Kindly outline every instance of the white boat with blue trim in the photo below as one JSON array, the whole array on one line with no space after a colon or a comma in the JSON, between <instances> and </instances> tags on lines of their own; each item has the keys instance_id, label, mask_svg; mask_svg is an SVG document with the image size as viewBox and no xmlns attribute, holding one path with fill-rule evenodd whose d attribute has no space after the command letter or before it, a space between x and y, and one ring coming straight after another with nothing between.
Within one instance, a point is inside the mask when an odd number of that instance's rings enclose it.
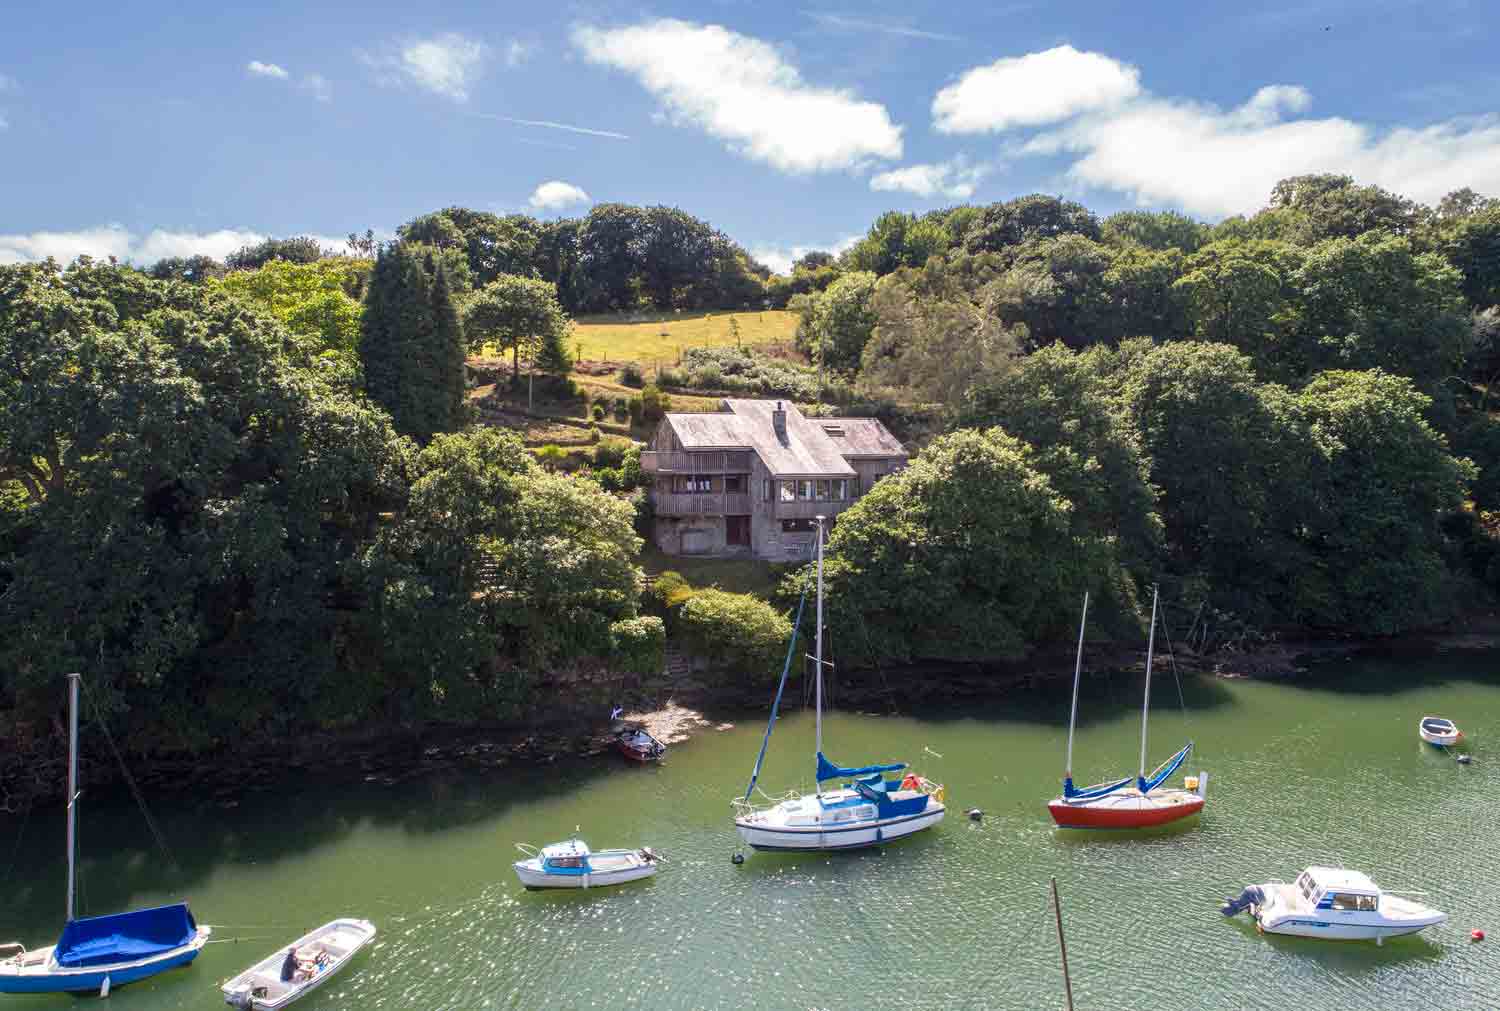
<instances>
[{"instance_id":1,"label":"white boat with blue trim","mask_svg":"<svg viewBox=\"0 0 1500 1011\"><path fill-rule=\"evenodd\" d=\"M822 750L821 722L823 675L822 630L824 517L818 516L817 521L817 576L815 651L816 714L815 793L808 795L791 794L764 807L751 803L777 714L798 636L794 630L766 732L745 796L734 800L736 828L743 841L758 851L820 851L845 850L876 846L938 825L946 813L943 787L912 773L889 779L883 774L907 770L905 762L842 768L828 760ZM798 608L796 628L800 628L806 592ZM824 783L843 780L843 784L825 790Z\"/></svg>"},{"instance_id":2,"label":"white boat with blue trim","mask_svg":"<svg viewBox=\"0 0 1500 1011\"><path fill-rule=\"evenodd\" d=\"M662 857L648 846L638 849L612 849L592 851L584 841L577 838L543 847L539 852L520 843L517 847L531 856L513 864L518 879L529 890L561 888L595 888L617 885L655 875Z\"/></svg>"},{"instance_id":3,"label":"white boat with blue trim","mask_svg":"<svg viewBox=\"0 0 1500 1011\"><path fill-rule=\"evenodd\" d=\"M1435 716L1424 716L1419 722L1419 736L1423 741L1438 747L1452 747L1460 743L1464 736L1451 719Z\"/></svg>"},{"instance_id":4,"label":"white boat with blue trim","mask_svg":"<svg viewBox=\"0 0 1500 1011\"><path fill-rule=\"evenodd\" d=\"M1226 901L1221 910L1227 918L1247 909L1261 932L1334 940L1374 940L1379 944L1389 937L1411 934L1448 920L1446 914L1406 898L1385 892L1365 874L1340 868L1313 866L1303 871L1293 883L1274 882L1246 887L1239 898Z\"/></svg>"},{"instance_id":5,"label":"white boat with blue trim","mask_svg":"<svg viewBox=\"0 0 1500 1011\"><path fill-rule=\"evenodd\" d=\"M0 953L10 952L0 959L0 993L96 993L106 997L113 988L147 978L194 961L210 937L211 927L198 925L185 902L101 916L77 918L75 901L76 817L79 794L77 769L79 673L69 674L69 749L66 847L67 865L66 921L57 944L32 950L19 943L0 944Z\"/></svg>"}]
</instances>

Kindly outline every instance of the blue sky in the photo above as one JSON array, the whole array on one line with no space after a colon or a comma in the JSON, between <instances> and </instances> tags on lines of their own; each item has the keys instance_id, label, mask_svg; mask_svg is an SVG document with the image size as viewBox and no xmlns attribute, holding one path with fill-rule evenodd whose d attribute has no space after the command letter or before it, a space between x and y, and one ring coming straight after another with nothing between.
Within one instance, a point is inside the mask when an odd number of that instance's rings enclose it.
<instances>
[{"instance_id":1,"label":"blue sky","mask_svg":"<svg viewBox=\"0 0 1500 1011\"><path fill-rule=\"evenodd\" d=\"M675 204L711 222L778 267L797 249L833 247L862 232L880 211L998 200L1038 190L1069 195L1103 212L1129 206L1176 207L1208 220L1259 206L1275 179L1302 171L1342 171L1428 201L1462 185L1500 195L1500 70L1493 57L1500 5L1475 0L1316 0L1282 8L1193 3L788 3L327 4L185 5L138 1L77 6L12 0L0 38L0 262L87 251L147 259L199 250L221 255L249 236L389 231L415 214L449 204L547 215L584 213L592 201Z\"/></svg>"}]
</instances>

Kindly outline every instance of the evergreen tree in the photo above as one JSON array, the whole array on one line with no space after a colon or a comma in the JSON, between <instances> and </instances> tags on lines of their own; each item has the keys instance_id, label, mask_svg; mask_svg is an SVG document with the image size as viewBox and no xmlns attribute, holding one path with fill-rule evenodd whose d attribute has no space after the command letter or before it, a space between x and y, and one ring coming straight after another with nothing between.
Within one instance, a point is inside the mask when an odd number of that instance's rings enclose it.
<instances>
[{"instance_id":1,"label":"evergreen tree","mask_svg":"<svg viewBox=\"0 0 1500 1011\"><path fill-rule=\"evenodd\" d=\"M463 422L463 338L446 273L436 262L425 263L418 252L405 243L396 243L381 251L369 281L359 348L368 396L389 412L396 429L425 443L437 432L456 430Z\"/></svg>"},{"instance_id":2,"label":"evergreen tree","mask_svg":"<svg viewBox=\"0 0 1500 1011\"><path fill-rule=\"evenodd\" d=\"M540 345L533 363L535 369L560 379L567 376L572 370L574 362L565 342L568 331L566 327L553 327L542 332Z\"/></svg>"}]
</instances>

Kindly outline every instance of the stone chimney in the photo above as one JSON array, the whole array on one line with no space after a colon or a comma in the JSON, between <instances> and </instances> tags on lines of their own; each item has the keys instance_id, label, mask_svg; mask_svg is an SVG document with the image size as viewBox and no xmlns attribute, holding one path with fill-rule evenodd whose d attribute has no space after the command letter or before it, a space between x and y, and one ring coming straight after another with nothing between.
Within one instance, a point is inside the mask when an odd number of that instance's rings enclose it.
<instances>
[{"instance_id":1,"label":"stone chimney","mask_svg":"<svg viewBox=\"0 0 1500 1011\"><path fill-rule=\"evenodd\" d=\"M788 442L786 422L786 412L781 401L777 401L772 416L773 428L779 441L784 444Z\"/></svg>"}]
</instances>

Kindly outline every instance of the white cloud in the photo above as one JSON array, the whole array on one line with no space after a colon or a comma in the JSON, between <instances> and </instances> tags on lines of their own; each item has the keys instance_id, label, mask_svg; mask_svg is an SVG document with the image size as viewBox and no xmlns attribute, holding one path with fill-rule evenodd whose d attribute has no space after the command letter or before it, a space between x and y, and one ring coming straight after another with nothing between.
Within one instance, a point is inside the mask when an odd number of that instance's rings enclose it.
<instances>
[{"instance_id":1,"label":"white cloud","mask_svg":"<svg viewBox=\"0 0 1500 1011\"><path fill-rule=\"evenodd\" d=\"M584 190L573 184L558 180L551 180L538 185L529 198L530 206L537 209L554 210L578 203L588 203L593 200Z\"/></svg>"},{"instance_id":2,"label":"white cloud","mask_svg":"<svg viewBox=\"0 0 1500 1011\"><path fill-rule=\"evenodd\" d=\"M252 59L247 65L246 69L252 75L269 77L283 80L288 78L288 72L282 67L274 63L267 63Z\"/></svg>"},{"instance_id":3,"label":"white cloud","mask_svg":"<svg viewBox=\"0 0 1500 1011\"><path fill-rule=\"evenodd\" d=\"M1315 119L1296 116L1312 101L1304 88L1274 84L1260 89L1245 103L1229 110L1184 99L1145 97L1110 112L1084 116L1023 145L1021 153L1074 155L1067 176L1082 185L1127 193L1141 204L1171 204L1200 215L1219 216L1252 212L1263 206L1275 182L1303 173L1337 172L1430 204L1452 189L1468 185L1482 192L1500 191L1500 117L1454 119L1423 127L1402 127L1384 130L1339 117Z\"/></svg>"},{"instance_id":4,"label":"white cloud","mask_svg":"<svg viewBox=\"0 0 1500 1011\"><path fill-rule=\"evenodd\" d=\"M65 264L83 254L102 260L111 257L141 265L148 265L166 257L186 257L203 254L220 260L237 249L263 241L267 236L259 232L242 229L222 229L204 233L155 229L143 236L135 234L118 223L74 231L41 231L23 235L0 235L0 264L37 261L51 257ZM346 239L313 235L324 249L346 252Z\"/></svg>"},{"instance_id":5,"label":"white cloud","mask_svg":"<svg viewBox=\"0 0 1500 1011\"><path fill-rule=\"evenodd\" d=\"M790 174L857 169L876 159L895 159L903 155L902 128L893 124L884 105L859 99L849 90L811 86L770 44L715 26L665 19L613 30L582 26L573 32L573 43L590 62L627 71L660 100L671 120L690 125L728 142L735 152Z\"/></svg>"},{"instance_id":6,"label":"white cloud","mask_svg":"<svg viewBox=\"0 0 1500 1011\"><path fill-rule=\"evenodd\" d=\"M304 90L308 92L318 101L327 103L332 100L331 83L320 74L312 73L303 77L299 85Z\"/></svg>"},{"instance_id":7,"label":"white cloud","mask_svg":"<svg viewBox=\"0 0 1500 1011\"><path fill-rule=\"evenodd\" d=\"M533 46L518 40L512 40L506 46L504 52L504 61L508 67L518 67L531 56L534 50Z\"/></svg>"},{"instance_id":8,"label":"white cloud","mask_svg":"<svg viewBox=\"0 0 1500 1011\"><path fill-rule=\"evenodd\" d=\"M1062 121L1086 111L1112 107L1140 93L1138 69L1099 53L1078 51L1068 44L998 62L969 70L955 83L938 91L931 106L935 127L943 133L979 133Z\"/></svg>"},{"instance_id":9,"label":"white cloud","mask_svg":"<svg viewBox=\"0 0 1500 1011\"><path fill-rule=\"evenodd\" d=\"M914 164L874 175L870 181L870 189L877 191L894 191L905 192L928 199L938 196L954 199L966 199L972 196L978 183L991 170L985 165L971 165L962 155L945 162Z\"/></svg>"},{"instance_id":10,"label":"white cloud","mask_svg":"<svg viewBox=\"0 0 1500 1011\"><path fill-rule=\"evenodd\" d=\"M751 256L778 274L789 274L795 261L808 253L816 250L829 252L835 255L840 254L858 242L861 236L852 234L831 244L815 245L797 245L790 248L766 245L756 246L750 250Z\"/></svg>"},{"instance_id":11,"label":"white cloud","mask_svg":"<svg viewBox=\"0 0 1500 1011\"><path fill-rule=\"evenodd\" d=\"M433 38L411 42L402 47L397 58L397 67L405 79L425 89L460 102L466 101L471 88L478 76L487 53L487 47L482 43L456 33L447 33Z\"/></svg>"}]
</instances>

